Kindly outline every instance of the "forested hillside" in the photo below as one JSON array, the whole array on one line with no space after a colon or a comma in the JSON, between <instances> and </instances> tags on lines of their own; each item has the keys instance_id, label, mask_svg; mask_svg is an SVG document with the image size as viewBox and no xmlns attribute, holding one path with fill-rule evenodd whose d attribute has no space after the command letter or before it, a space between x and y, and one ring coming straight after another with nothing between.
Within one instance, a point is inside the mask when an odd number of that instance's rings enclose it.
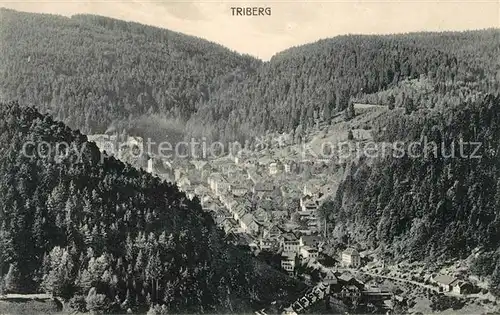
<instances>
[{"instance_id":1,"label":"forested hillside","mask_svg":"<svg viewBox=\"0 0 500 315\"><path fill-rule=\"evenodd\" d=\"M250 254L243 254L223 242L222 232L218 230L210 215L204 212L196 199L191 201L173 185L112 158L102 158L95 144L86 142L86 136L71 130L62 123L54 121L50 116L39 114L33 107L20 107L16 102L0 105L0 211L0 232L1 292L47 292L64 299L70 299L69 305L75 309L124 313L129 308L136 311L147 310L150 304L164 304L168 312L185 313L246 312L255 303L278 299L283 292L292 292L300 288L288 277L256 263ZM68 143L69 151L61 144Z\"/></svg>"},{"instance_id":2,"label":"forested hillside","mask_svg":"<svg viewBox=\"0 0 500 315\"><path fill-rule=\"evenodd\" d=\"M271 61L262 65L256 75L245 81L233 83L232 87L213 97L192 116L187 129L194 132L201 129L200 134L212 134L221 139L242 138L249 134L260 134L263 130L280 131L290 131L301 125L302 129L313 126L316 118L327 122L333 113L343 110L347 107L349 100L366 101L367 96L386 90L384 97L373 97L369 99L377 104L406 107L408 113L420 107L433 108L438 104L443 107L499 89L498 72L500 64L498 59L500 36L498 29L478 32L453 33L441 36L432 33L385 36L341 36L289 49L274 56ZM430 89L416 89L398 88L404 81L413 80L426 82ZM474 46L482 49L471 50Z\"/></svg>"},{"instance_id":3,"label":"forested hillside","mask_svg":"<svg viewBox=\"0 0 500 315\"><path fill-rule=\"evenodd\" d=\"M237 54L216 44L163 29L96 16L78 15L71 18L18 12L2 9L0 33L2 59L0 69L3 78L0 88L6 99L16 98L37 104L42 112L48 112L69 125L86 133L104 132L109 127L124 127L146 137L165 139L165 135L205 137L209 140L242 141L269 131L290 131L300 126L304 130L314 124L315 119L328 121L333 114L346 108L349 100L405 107L410 112L419 108L447 107L468 99L472 100L499 89L500 32L496 29L479 31L372 36L351 35L322 40L278 53L268 63ZM415 84L408 87L408 79Z\"/></svg>"},{"instance_id":4,"label":"forested hillside","mask_svg":"<svg viewBox=\"0 0 500 315\"><path fill-rule=\"evenodd\" d=\"M417 141L421 144L416 156L410 156L408 152L401 158L387 156L368 163L364 160L354 164L339 188L335 199L323 206L324 215L336 226L335 237L352 239L373 248L384 248L387 258L399 261L404 259L432 261L438 259L467 257L476 246L487 251L496 251L500 242L500 96L489 95L477 101L451 107L441 111L420 111L407 115L402 111L394 111L380 124L387 129L376 127L376 141ZM477 145L467 144L460 150L460 141L482 143L476 153ZM437 155L432 146L424 146L425 141L437 144Z\"/></svg>"},{"instance_id":5,"label":"forested hillside","mask_svg":"<svg viewBox=\"0 0 500 315\"><path fill-rule=\"evenodd\" d=\"M68 18L54 15L23 13L5 9L0 9L0 52L2 56L0 63L1 82L0 87L6 98L36 104L41 112L46 112L70 126L86 133L103 133L109 127L134 128L150 136L159 130L177 133L183 133L184 123L202 102L206 102L221 88L233 81L245 78L261 62L250 57L239 55L215 43L163 29L98 16L78 15ZM146 120L153 117L152 122Z\"/></svg>"}]
</instances>

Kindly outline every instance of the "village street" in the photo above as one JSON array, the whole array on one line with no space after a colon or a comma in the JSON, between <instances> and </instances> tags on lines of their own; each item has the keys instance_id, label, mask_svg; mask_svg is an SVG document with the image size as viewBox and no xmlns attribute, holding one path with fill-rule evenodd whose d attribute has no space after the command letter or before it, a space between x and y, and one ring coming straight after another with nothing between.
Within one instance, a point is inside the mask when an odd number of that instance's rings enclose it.
<instances>
[{"instance_id":1,"label":"village street","mask_svg":"<svg viewBox=\"0 0 500 315\"><path fill-rule=\"evenodd\" d=\"M348 271L355 274L361 274L359 273L366 275L376 278L381 278L393 281L400 283L413 284L411 285L419 286L425 289L429 289L435 291L435 292L439 292L439 291L436 287L419 282L415 281L391 276L387 276L374 273L362 270L363 269L357 269L347 268L342 270Z\"/></svg>"}]
</instances>

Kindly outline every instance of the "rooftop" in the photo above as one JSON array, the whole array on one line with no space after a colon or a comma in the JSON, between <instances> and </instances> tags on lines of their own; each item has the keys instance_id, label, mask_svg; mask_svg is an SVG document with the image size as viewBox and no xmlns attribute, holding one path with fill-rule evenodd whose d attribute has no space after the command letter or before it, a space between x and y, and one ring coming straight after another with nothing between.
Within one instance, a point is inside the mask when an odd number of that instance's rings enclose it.
<instances>
[{"instance_id":1,"label":"rooftop","mask_svg":"<svg viewBox=\"0 0 500 315\"><path fill-rule=\"evenodd\" d=\"M354 279L355 279L351 274L347 273L343 273L342 275L338 277L338 279L343 281L345 282L349 282Z\"/></svg>"},{"instance_id":2,"label":"rooftop","mask_svg":"<svg viewBox=\"0 0 500 315\"><path fill-rule=\"evenodd\" d=\"M241 219L241 221L247 225L248 225L255 221L255 217L251 214L248 213L244 215Z\"/></svg>"},{"instance_id":3,"label":"rooftop","mask_svg":"<svg viewBox=\"0 0 500 315\"><path fill-rule=\"evenodd\" d=\"M353 256L359 256L359 255L358 251L352 248L348 248L342 253L345 254Z\"/></svg>"},{"instance_id":4,"label":"rooftop","mask_svg":"<svg viewBox=\"0 0 500 315\"><path fill-rule=\"evenodd\" d=\"M448 275L439 275L434 278L434 280L437 282L445 285L449 285L453 282L457 280L456 278Z\"/></svg>"},{"instance_id":5,"label":"rooftop","mask_svg":"<svg viewBox=\"0 0 500 315\"><path fill-rule=\"evenodd\" d=\"M282 259L286 259L290 260L295 258L296 254L297 253L291 252L283 252L282 255Z\"/></svg>"},{"instance_id":6,"label":"rooftop","mask_svg":"<svg viewBox=\"0 0 500 315\"><path fill-rule=\"evenodd\" d=\"M285 241L296 241L298 240L297 236L293 233L290 232L288 233L283 234L283 237Z\"/></svg>"},{"instance_id":7,"label":"rooftop","mask_svg":"<svg viewBox=\"0 0 500 315\"><path fill-rule=\"evenodd\" d=\"M302 236L303 241L305 245L311 246L316 244L320 242L321 240L321 238L317 235L306 235Z\"/></svg>"}]
</instances>

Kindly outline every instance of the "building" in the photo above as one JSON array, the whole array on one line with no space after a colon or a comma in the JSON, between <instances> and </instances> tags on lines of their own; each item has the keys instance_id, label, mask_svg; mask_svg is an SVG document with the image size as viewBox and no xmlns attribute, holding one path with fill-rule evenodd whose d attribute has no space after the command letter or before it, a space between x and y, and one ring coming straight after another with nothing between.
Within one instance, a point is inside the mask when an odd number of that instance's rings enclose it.
<instances>
[{"instance_id":1,"label":"building","mask_svg":"<svg viewBox=\"0 0 500 315\"><path fill-rule=\"evenodd\" d=\"M306 296L302 296L304 297L300 298L300 300L301 304L305 307L303 308L308 308L306 307L310 306L311 303Z\"/></svg>"},{"instance_id":2,"label":"building","mask_svg":"<svg viewBox=\"0 0 500 315\"><path fill-rule=\"evenodd\" d=\"M222 225L226 234L233 230L237 229L238 228L238 224L237 221L232 218L225 218L223 222L222 220Z\"/></svg>"},{"instance_id":3,"label":"building","mask_svg":"<svg viewBox=\"0 0 500 315\"><path fill-rule=\"evenodd\" d=\"M274 175L278 173L278 164L275 162L273 162L269 164L269 173L270 175Z\"/></svg>"},{"instance_id":4,"label":"building","mask_svg":"<svg viewBox=\"0 0 500 315\"><path fill-rule=\"evenodd\" d=\"M290 173L291 171L291 163L287 162L283 163L283 168L285 173Z\"/></svg>"},{"instance_id":5,"label":"building","mask_svg":"<svg viewBox=\"0 0 500 315\"><path fill-rule=\"evenodd\" d=\"M260 238L259 241L259 248L262 250L268 250L274 247L275 246L275 242L271 239L267 238Z\"/></svg>"},{"instance_id":6,"label":"building","mask_svg":"<svg viewBox=\"0 0 500 315\"><path fill-rule=\"evenodd\" d=\"M237 205L238 207L238 202L231 196L227 196L221 195L223 196L219 196L219 199L222 204L231 212L233 212L236 207Z\"/></svg>"},{"instance_id":7,"label":"building","mask_svg":"<svg viewBox=\"0 0 500 315\"><path fill-rule=\"evenodd\" d=\"M452 283L451 282L452 291L453 293L458 294L468 294L472 293L473 289L473 288L472 284L462 280L457 280Z\"/></svg>"},{"instance_id":8,"label":"building","mask_svg":"<svg viewBox=\"0 0 500 315\"><path fill-rule=\"evenodd\" d=\"M239 159L238 155L240 154L236 153L230 152L228 156L229 156L230 160L233 161L234 164L238 164L239 163Z\"/></svg>"},{"instance_id":9,"label":"building","mask_svg":"<svg viewBox=\"0 0 500 315\"><path fill-rule=\"evenodd\" d=\"M447 292L452 291L452 284L457 281L457 278L447 275L439 275L435 277L434 280L443 292Z\"/></svg>"},{"instance_id":10,"label":"building","mask_svg":"<svg viewBox=\"0 0 500 315\"><path fill-rule=\"evenodd\" d=\"M147 167L147 172L149 173L153 173L153 160L151 157L149 160L148 158Z\"/></svg>"},{"instance_id":11,"label":"building","mask_svg":"<svg viewBox=\"0 0 500 315\"><path fill-rule=\"evenodd\" d=\"M283 251L286 252L290 252L299 253L301 247L303 246L302 237L298 237L294 234L289 232L282 235L281 246Z\"/></svg>"},{"instance_id":12,"label":"building","mask_svg":"<svg viewBox=\"0 0 500 315\"><path fill-rule=\"evenodd\" d=\"M322 242L320 236L316 235L304 235L303 237L302 235L303 244L311 248L318 249L321 247Z\"/></svg>"},{"instance_id":13,"label":"building","mask_svg":"<svg viewBox=\"0 0 500 315\"><path fill-rule=\"evenodd\" d=\"M265 192L273 192L274 190L274 186L273 184L263 183L256 183L253 188L253 193L255 194Z\"/></svg>"},{"instance_id":14,"label":"building","mask_svg":"<svg viewBox=\"0 0 500 315\"><path fill-rule=\"evenodd\" d=\"M177 186L181 188L185 188L186 187L191 186L191 182L189 178L186 176L181 176L177 181Z\"/></svg>"},{"instance_id":15,"label":"building","mask_svg":"<svg viewBox=\"0 0 500 315\"><path fill-rule=\"evenodd\" d=\"M175 168L174 171L174 178L177 182L186 172L183 169L179 168Z\"/></svg>"},{"instance_id":16,"label":"building","mask_svg":"<svg viewBox=\"0 0 500 315\"><path fill-rule=\"evenodd\" d=\"M316 210L307 210L305 211L299 211L298 213L300 217L301 220L316 220L317 218L317 214Z\"/></svg>"},{"instance_id":17,"label":"building","mask_svg":"<svg viewBox=\"0 0 500 315\"><path fill-rule=\"evenodd\" d=\"M357 286L353 285L348 285L343 287L342 287L341 291L337 295L338 297L343 298L348 298L359 299L361 296L361 292L359 288Z\"/></svg>"},{"instance_id":18,"label":"building","mask_svg":"<svg viewBox=\"0 0 500 315\"><path fill-rule=\"evenodd\" d=\"M314 180L305 184L303 190L303 195L308 195L313 196L317 195L317 193L321 191L322 183L321 181Z\"/></svg>"},{"instance_id":19,"label":"building","mask_svg":"<svg viewBox=\"0 0 500 315\"><path fill-rule=\"evenodd\" d=\"M323 278L323 282L324 282L330 285L335 284L335 286L338 282L338 279L335 273L330 269L328 269L324 277Z\"/></svg>"},{"instance_id":20,"label":"building","mask_svg":"<svg viewBox=\"0 0 500 315\"><path fill-rule=\"evenodd\" d=\"M191 160L190 163L194 166L196 170L201 171L209 168L208 162L207 161L199 160Z\"/></svg>"},{"instance_id":21,"label":"building","mask_svg":"<svg viewBox=\"0 0 500 315\"><path fill-rule=\"evenodd\" d=\"M222 195L228 192L230 188L230 186L228 182L223 178L222 179L216 182L215 194L218 196Z\"/></svg>"},{"instance_id":22,"label":"building","mask_svg":"<svg viewBox=\"0 0 500 315\"><path fill-rule=\"evenodd\" d=\"M361 261L359 253L355 249L351 248L349 248L342 252L341 262L342 260L342 265L346 266L347 267L357 267L361 266Z\"/></svg>"},{"instance_id":23,"label":"building","mask_svg":"<svg viewBox=\"0 0 500 315\"><path fill-rule=\"evenodd\" d=\"M254 216L257 222L258 222L261 224L268 224L266 223L270 222L270 214L263 209L261 208L260 208L253 212L253 214Z\"/></svg>"},{"instance_id":24,"label":"building","mask_svg":"<svg viewBox=\"0 0 500 315\"><path fill-rule=\"evenodd\" d=\"M297 232L302 235L305 236L310 235L314 232L308 227L306 228L300 228Z\"/></svg>"},{"instance_id":25,"label":"building","mask_svg":"<svg viewBox=\"0 0 500 315\"><path fill-rule=\"evenodd\" d=\"M306 258L317 259L319 255L319 253L317 249L310 248L309 246L304 246L300 248L300 253L303 258Z\"/></svg>"},{"instance_id":26,"label":"building","mask_svg":"<svg viewBox=\"0 0 500 315\"><path fill-rule=\"evenodd\" d=\"M233 218L236 220L241 220L246 213L245 207L241 205L236 205L232 210Z\"/></svg>"},{"instance_id":27,"label":"building","mask_svg":"<svg viewBox=\"0 0 500 315\"><path fill-rule=\"evenodd\" d=\"M239 185L231 185L231 192L234 196L239 197L240 197L244 196L247 192L248 191L247 187Z\"/></svg>"},{"instance_id":28,"label":"building","mask_svg":"<svg viewBox=\"0 0 500 315\"><path fill-rule=\"evenodd\" d=\"M242 229L243 232L250 233L257 233L259 230L259 226L256 221L254 216L249 213L245 213L240 219L240 225Z\"/></svg>"},{"instance_id":29,"label":"building","mask_svg":"<svg viewBox=\"0 0 500 315\"><path fill-rule=\"evenodd\" d=\"M278 238L283 232L283 230L276 225L273 225L264 231L264 237L273 238Z\"/></svg>"},{"instance_id":30,"label":"building","mask_svg":"<svg viewBox=\"0 0 500 315\"><path fill-rule=\"evenodd\" d=\"M356 287L360 290L362 290L365 288L365 284L361 281L355 278L350 274L348 272L344 272L344 273L337 277L338 285L336 285L336 289L338 290L339 288L352 286Z\"/></svg>"},{"instance_id":31,"label":"building","mask_svg":"<svg viewBox=\"0 0 500 315\"><path fill-rule=\"evenodd\" d=\"M216 224L221 227L224 228L224 225L223 225L226 218L224 215L224 214L214 210L208 210L208 211L212 216L214 219Z\"/></svg>"},{"instance_id":32,"label":"building","mask_svg":"<svg viewBox=\"0 0 500 315\"><path fill-rule=\"evenodd\" d=\"M191 187L187 187L183 189L183 190L188 198L188 199L193 200L196 195L194 190L195 189Z\"/></svg>"},{"instance_id":33,"label":"building","mask_svg":"<svg viewBox=\"0 0 500 315\"><path fill-rule=\"evenodd\" d=\"M281 258L281 268L288 272L289 274L293 274L293 273L295 269L295 262L296 254L294 253L283 253L282 257Z\"/></svg>"},{"instance_id":34,"label":"building","mask_svg":"<svg viewBox=\"0 0 500 315\"><path fill-rule=\"evenodd\" d=\"M143 147L143 139L141 137L135 136L128 136L126 141L127 145L132 147L134 146Z\"/></svg>"},{"instance_id":35,"label":"building","mask_svg":"<svg viewBox=\"0 0 500 315\"><path fill-rule=\"evenodd\" d=\"M228 191L229 191L230 187L230 185L224 177L219 173L212 173L208 178L208 183L211 189L215 194L219 196L223 194Z\"/></svg>"},{"instance_id":36,"label":"building","mask_svg":"<svg viewBox=\"0 0 500 315\"><path fill-rule=\"evenodd\" d=\"M258 184L261 180L260 174L259 176L256 171L252 169L248 169L247 172L247 178L253 182L254 184Z\"/></svg>"},{"instance_id":37,"label":"building","mask_svg":"<svg viewBox=\"0 0 500 315\"><path fill-rule=\"evenodd\" d=\"M312 201L312 196L308 195L306 195L300 198L300 207L303 208L304 208L304 206L307 202Z\"/></svg>"},{"instance_id":38,"label":"building","mask_svg":"<svg viewBox=\"0 0 500 315\"><path fill-rule=\"evenodd\" d=\"M319 204L318 200L315 200L312 196L308 195L306 195L300 199L300 204L301 210L302 212L315 211L319 208Z\"/></svg>"},{"instance_id":39,"label":"building","mask_svg":"<svg viewBox=\"0 0 500 315\"><path fill-rule=\"evenodd\" d=\"M329 294L331 286L325 283L321 282L320 283L316 285L313 289L313 292L317 295L318 299L323 299L325 295Z\"/></svg>"},{"instance_id":40,"label":"building","mask_svg":"<svg viewBox=\"0 0 500 315\"><path fill-rule=\"evenodd\" d=\"M214 172L208 176L207 183L212 191L214 191L216 186L216 183L217 179L221 177L221 174L216 172ZM177 174L176 177L177 179Z\"/></svg>"},{"instance_id":41,"label":"building","mask_svg":"<svg viewBox=\"0 0 500 315\"><path fill-rule=\"evenodd\" d=\"M289 307L285 308L284 309L283 313L281 314L286 315L295 315L299 314L295 311L294 310L290 305Z\"/></svg>"},{"instance_id":42,"label":"building","mask_svg":"<svg viewBox=\"0 0 500 315\"><path fill-rule=\"evenodd\" d=\"M277 221L287 219L288 217L288 212L283 210L272 210L271 212L271 216L273 220L273 221Z\"/></svg>"}]
</instances>

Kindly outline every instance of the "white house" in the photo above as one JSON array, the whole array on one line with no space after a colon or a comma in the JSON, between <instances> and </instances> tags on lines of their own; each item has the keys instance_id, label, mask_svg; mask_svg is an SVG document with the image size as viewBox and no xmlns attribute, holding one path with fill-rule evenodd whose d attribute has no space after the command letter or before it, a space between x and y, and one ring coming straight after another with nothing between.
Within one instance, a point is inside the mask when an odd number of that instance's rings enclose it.
<instances>
[{"instance_id":1,"label":"white house","mask_svg":"<svg viewBox=\"0 0 500 315\"><path fill-rule=\"evenodd\" d=\"M330 269L329 268L326 272L325 277L324 275L323 281L327 283L328 284L336 284L338 281L337 277L334 272Z\"/></svg>"},{"instance_id":2,"label":"white house","mask_svg":"<svg viewBox=\"0 0 500 315\"><path fill-rule=\"evenodd\" d=\"M285 253L282 255L281 262L281 267L289 273L293 273L293 272L295 268L295 253Z\"/></svg>"},{"instance_id":3,"label":"white house","mask_svg":"<svg viewBox=\"0 0 500 315\"><path fill-rule=\"evenodd\" d=\"M269 164L269 173L270 175L274 175L278 173L278 166L276 162L273 162Z\"/></svg>"},{"instance_id":4,"label":"white house","mask_svg":"<svg viewBox=\"0 0 500 315\"><path fill-rule=\"evenodd\" d=\"M453 293L458 294L468 294L472 293L473 288L472 284L462 280L457 280L452 283L451 282L452 291Z\"/></svg>"},{"instance_id":5,"label":"white house","mask_svg":"<svg viewBox=\"0 0 500 315\"><path fill-rule=\"evenodd\" d=\"M437 275L433 280L435 281L442 290L443 292L447 292L452 291L452 284L457 281L457 278L447 275Z\"/></svg>"},{"instance_id":6,"label":"white house","mask_svg":"<svg viewBox=\"0 0 500 315\"><path fill-rule=\"evenodd\" d=\"M300 253L304 259L305 258L317 259L319 254L317 249L314 249L308 246L304 246L300 248Z\"/></svg>"},{"instance_id":7,"label":"white house","mask_svg":"<svg viewBox=\"0 0 500 315\"><path fill-rule=\"evenodd\" d=\"M347 267L358 267L361 265L361 261L359 253L355 249L351 248L349 248L342 252L342 265L346 266Z\"/></svg>"},{"instance_id":8,"label":"white house","mask_svg":"<svg viewBox=\"0 0 500 315\"><path fill-rule=\"evenodd\" d=\"M240 185L231 185L231 190L232 194L238 197L240 197L246 194L248 190L248 188L244 186Z\"/></svg>"},{"instance_id":9,"label":"white house","mask_svg":"<svg viewBox=\"0 0 500 315\"><path fill-rule=\"evenodd\" d=\"M259 228L259 226L256 221L254 216L252 214L248 213L243 215L240 219L240 225L243 231L247 233L254 233L258 232Z\"/></svg>"},{"instance_id":10,"label":"white house","mask_svg":"<svg viewBox=\"0 0 500 315\"><path fill-rule=\"evenodd\" d=\"M300 252L300 248L303 246L302 237L297 237L295 234L291 233L287 233L282 236L281 245L282 248L284 252L291 252L298 253Z\"/></svg>"}]
</instances>

